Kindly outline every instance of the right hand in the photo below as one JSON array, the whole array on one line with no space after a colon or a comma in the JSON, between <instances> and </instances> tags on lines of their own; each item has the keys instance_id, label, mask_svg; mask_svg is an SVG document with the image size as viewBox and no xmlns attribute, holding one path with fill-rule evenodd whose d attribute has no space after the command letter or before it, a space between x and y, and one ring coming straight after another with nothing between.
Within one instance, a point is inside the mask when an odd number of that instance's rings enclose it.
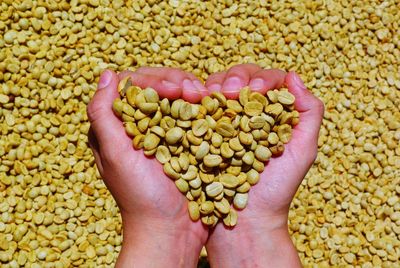
<instances>
[{"instance_id":1,"label":"right hand","mask_svg":"<svg viewBox=\"0 0 400 268\"><path fill-rule=\"evenodd\" d=\"M270 159L266 164L265 170L260 176L260 181L250 189L248 205L244 210L238 212L238 224L232 228L228 228L221 224L217 225L211 233L206 245L210 262L215 267L252 267L269 264L270 267L289 267L300 266L300 262L296 251L289 237L287 226L289 206L301 182L316 158L317 152L317 142L323 115L323 103L309 92L297 74L293 72L286 73L277 69L265 70L253 64L243 64L234 67L227 71L210 76L205 85L210 89L220 91L229 98L237 98L240 89L245 86L249 86L254 90L264 94L271 89L279 88L285 85L296 98L295 108L300 114L300 123L294 127L291 141L285 145L285 152L279 157Z\"/></svg>"}]
</instances>

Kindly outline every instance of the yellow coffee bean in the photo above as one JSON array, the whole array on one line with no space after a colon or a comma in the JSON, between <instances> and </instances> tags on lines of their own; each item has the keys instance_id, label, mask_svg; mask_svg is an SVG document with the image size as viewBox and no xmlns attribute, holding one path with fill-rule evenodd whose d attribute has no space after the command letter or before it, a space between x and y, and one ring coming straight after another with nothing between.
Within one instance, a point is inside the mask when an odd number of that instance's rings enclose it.
<instances>
[{"instance_id":1,"label":"yellow coffee bean","mask_svg":"<svg viewBox=\"0 0 400 268\"><path fill-rule=\"evenodd\" d=\"M195 156L196 160L201 160L209 153L210 147L208 142L204 141L203 141L198 148L196 153Z\"/></svg>"},{"instance_id":2,"label":"yellow coffee bean","mask_svg":"<svg viewBox=\"0 0 400 268\"><path fill-rule=\"evenodd\" d=\"M192 122L192 131L195 136L200 137L204 135L207 131L209 128L208 123L206 119L200 119Z\"/></svg>"},{"instance_id":3,"label":"yellow coffee bean","mask_svg":"<svg viewBox=\"0 0 400 268\"><path fill-rule=\"evenodd\" d=\"M184 133L182 129L178 127L173 127L166 132L165 139L167 143L172 145L178 143L183 137Z\"/></svg>"},{"instance_id":4,"label":"yellow coffee bean","mask_svg":"<svg viewBox=\"0 0 400 268\"><path fill-rule=\"evenodd\" d=\"M264 106L260 103L256 101L248 101L244 107L244 111L246 115L251 116L256 116L260 115L263 111Z\"/></svg>"},{"instance_id":5,"label":"yellow coffee bean","mask_svg":"<svg viewBox=\"0 0 400 268\"><path fill-rule=\"evenodd\" d=\"M239 209L243 209L247 206L248 200L248 193L236 193L236 195L234 197L233 203L235 207L235 208Z\"/></svg>"},{"instance_id":6,"label":"yellow coffee bean","mask_svg":"<svg viewBox=\"0 0 400 268\"><path fill-rule=\"evenodd\" d=\"M223 174L219 177L219 181L224 187L229 188L236 188L238 186L239 182L238 178L232 174L226 173L224 174Z\"/></svg>"},{"instance_id":7,"label":"yellow coffee bean","mask_svg":"<svg viewBox=\"0 0 400 268\"><path fill-rule=\"evenodd\" d=\"M185 193L189 191L189 186L188 182L182 179L179 179L175 181L175 184L179 191L182 193L187 194Z\"/></svg>"},{"instance_id":8,"label":"yellow coffee bean","mask_svg":"<svg viewBox=\"0 0 400 268\"><path fill-rule=\"evenodd\" d=\"M219 201L214 201L214 205L215 209L219 211L222 214L228 214L230 210L230 205L227 199L223 198Z\"/></svg>"},{"instance_id":9,"label":"yellow coffee bean","mask_svg":"<svg viewBox=\"0 0 400 268\"><path fill-rule=\"evenodd\" d=\"M222 158L220 157L222 156L209 154L204 157L203 162L207 167L215 167L222 163Z\"/></svg>"},{"instance_id":10,"label":"yellow coffee bean","mask_svg":"<svg viewBox=\"0 0 400 268\"><path fill-rule=\"evenodd\" d=\"M206 186L205 191L206 189L206 193L209 197L214 198L223 192L223 188L224 188L222 183L218 182L214 182Z\"/></svg>"},{"instance_id":11,"label":"yellow coffee bean","mask_svg":"<svg viewBox=\"0 0 400 268\"><path fill-rule=\"evenodd\" d=\"M294 104L295 100L295 98L290 92L281 90L283 91L281 91L278 92L278 96L277 97L279 102L284 105L290 105Z\"/></svg>"},{"instance_id":12,"label":"yellow coffee bean","mask_svg":"<svg viewBox=\"0 0 400 268\"><path fill-rule=\"evenodd\" d=\"M261 145L258 145L256 149L254 155L255 153L256 158L260 161L264 162L269 160L272 155L271 151L266 147Z\"/></svg>"},{"instance_id":13,"label":"yellow coffee bean","mask_svg":"<svg viewBox=\"0 0 400 268\"><path fill-rule=\"evenodd\" d=\"M259 180L259 174L256 170L252 169L250 170L246 173L247 175L247 182L251 185L256 185Z\"/></svg>"},{"instance_id":14,"label":"yellow coffee bean","mask_svg":"<svg viewBox=\"0 0 400 268\"><path fill-rule=\"evenodd\" d=\"M274 117L276 117L282 113L283 112L283 108L282 104L278 103L274 103L274 104L267 105L264 110L265 112L266 113Z\"/></svg>"},{"instance_id":15,"label":"yellow coffee bean","mask_svg":"<svg viewBox=\"0 0 400 268\"><path fill-rule=\"evenodd\" d=\"M190 217L193 221L195 221L199 220L200 216L200 213L199 206L196 202L192 201L188 202L188 210Z\"/></svg>"},{"instance_id":16,"label":"yellow coffee bean","mask_svg":"<svg viewBox=\"0 0 400 268\"><path fill-rule=\"evenodd\" d=\"M200 204L200 213L203 215L207 215L212 213L214 209L214 205L212 201L205 201Z\"/></svg>"},{"instance_id":17,"label":"yellow coffee bean","mask_svg":"<svg viewBox=\"0 0 400 268\"><path fill-rule=\"evenodd\" d=\"M171 157L171 155L169 149L165 146L162 145L157 147L156 155L156 159L161 163L164 164L170 161Z\"/></svg>"},{"instance_id":18,"label":"yellow coffee bean","mask_svg":"<svg viewBox=\"0 0 400 268\"><path fill-rule=\"evenodd\" d=\"M237 220L238 216L236 211L235 210L231 208L228 214L227 214L225 218L223 218L223 222L225 226L232 227L236 225L237 224Z\"/></svg>"},{"instance_id":19,"label":"yellow coffee bean","mask_svg":"<svg viewBox=\"0 0 400 268\"><path fill-rule=\"evenodd\" d=\"M222 122L217 122L216 129L215 127L216 132L224 137L230 138L234 137L236 131L230 123Z\"/></svg>"},{"instance_id":20,"label":"yellow coffee bean","mask_svg":"<svg viewBox=\"0 0 400 268\"><path fill-rule=\"evenodd\" d=\"M151 150L155 149L158 145L160 141L160 137L152 133L150 133L146 135L143 141L143 146L145 150Z\"/></svg>"}]
</instances>

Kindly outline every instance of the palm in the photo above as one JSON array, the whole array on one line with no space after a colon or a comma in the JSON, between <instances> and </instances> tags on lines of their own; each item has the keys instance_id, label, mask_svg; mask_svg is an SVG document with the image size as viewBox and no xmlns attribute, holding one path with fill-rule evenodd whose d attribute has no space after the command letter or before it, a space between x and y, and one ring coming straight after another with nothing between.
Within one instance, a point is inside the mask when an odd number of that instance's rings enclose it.
<instances>
[{"instance_id":1,"label":"palm","mask_svg":"<svg viewBox=\"0 0 400 268\"><path fill-rule=\"evenodd\" d=\"M253 217L267 215L273 215L285 213L287 210L299 184L299 176L303 178L312 162L313 156L307 156L306 152L302 151L303 147L301 144L304 134L301 130L295 128L293 132L293 138L285 147L285 151L283 155L277 158L273 158L266 164L265 169L261 174L259 183L250 190L249 197L249 203L246 209L240 213L249 217Z\"/></svg>"},{"instance_id":2,"label":"palm","mask_svg":"<svg viewBox=\"0 0 400 268\"><path fill-rule=\"evenodd\" d=\"M167 221L173 225L180 223L186 224L188 228L195 231L202 236L206 236L207 232L200 222L192 222L187 211L187 201L185 196L180 193L171 179L166 176L160 163L153 157L146 157L142 150L133 150L131 138L126 133L119 119L115 118L118 122L114 129L113 139L118 141L107 148L99 149L101 157L97 158L101 162L100 167L103 179L117 202L122 214L133 215L137 217L145 217L150 219L163 220ZM140 86L144 88L151 86L161 93L162 87L158 84L152 84L156 80L147 78L142 80ZM161 72L158 75L162 77L168 74ZM117 97L115 88L114 96Z\"/></svg>"},{"instance_id":3,"label":"palm","mask_svg":"<svg viewBox=\"0 0 400 268\"><path fill-rule=\"evenodd\" d=\"M142 150L136 151L132 149L130 152L126 152L124 158L121 159L122 165L119 172L126 174L123 178L127 193L130 193L129 198L132 200L127 204L140 204L140 209L154 216L160 217L160 216L173 218L180 217L187 217L186 207L186 199L176 188L173 182L164 173L161 164L154 158L149 158L144 155Z\"/></svg>"},{"instance_id":4,"label":"palm","mask_svg":"<svg viewBox=\"0 0 400 268\"><path fill-rule=\"evenodd\" d=\"M260 217L268 221L272 218L279 217L283 219L287 217L289 207L298 187L314 160L317 152L317 138L323 112L323 104L305 89L304 85L299 84L296 80L296 76L292 73L287 74L278 70L262 70L257 66L250 64L243 64L231 68L230 70L210 76L207 82L210 89L215 85L221 85L220 90L231 98L237 98L240 86L232 87L232 84L226 85L230 77L239 77L242 81L242 85L252 87L250 82L254 79L263 80L264 87L258 89L259 93L266 94L266 90L277 88L286 85L291 92L296 96L295 108L299 111L300 117L300 123L294 127L291 141L285 145L285 152L280 157L272 158L266 164L265 169L260 176L260 180L257 185L253 186L249 193L249 199L247 207L239 213L239 219L237 220L247 226L246 222L261 222Z\"/></svg>"}]
</instances>

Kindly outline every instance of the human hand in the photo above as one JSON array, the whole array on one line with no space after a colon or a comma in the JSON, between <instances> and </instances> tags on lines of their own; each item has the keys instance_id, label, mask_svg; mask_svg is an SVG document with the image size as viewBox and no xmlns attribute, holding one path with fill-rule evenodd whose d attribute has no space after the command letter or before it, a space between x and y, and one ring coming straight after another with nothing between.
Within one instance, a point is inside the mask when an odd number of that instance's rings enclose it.
<instances>
[{"instance_id":1,"label":"human hand","mask_svg":"<svg viewBox=\"0 0 400 268\"><path fill-rule=\"evenodd\" d=\"M127 76L131 77L134 84L143 88L151 87L158 91L160 97L167 97L172 99L181 98L191 102L198 102L208 91L195 76L173 68L157 68L143 67L134 72L126 71L117 76L114 72L107 70L101 75L97 91L88 106L88 115L91 125L91 129L89 133L89 141L95 157L96 164L105 183L119 206L123 223L123 247L117 263L117 267L196 267L200 251L208 236L208 230L199 222L191 222L187 210L187 200L176 188L174 183L164 174L162 167L155 158L147 158L142 151L135 151L132 146L132 139L128 137L121 121L114 114L112 110L113 101L118 97L117 86L120 80Z\"/></svg>"},{"instance_id":2,"label":"human hand","mask_svg":"<svg viewBox=\"0 0 400 268\"><path fill-rule=\"evenodd\" d=\"M318 136L323 114L323 103L308 91L296 73L292 72L286 73L277 69L265 70L254 64L244 64L235 66L227 71L211 75L205 84L210 91L220 91L229 98L237 98L240 89L247 85L254 90L264 94L270 89L274 89L286 85L291 93L296 97L295 108L300 112L300 123L294 127L291 141L285 145L285 152L279 157L270 159L261 175L258 184L252 187L249 193L249 199L247 207L242 211L238 212L238 223L232 230L221 224L217 225L211 233L206 246L211 265L215 267L253 267L267 265L273 267L293 267L301 265L296 251L290 239L287 226L289 206L301 182L316 158Z\"/></svg>"}]
</instances>

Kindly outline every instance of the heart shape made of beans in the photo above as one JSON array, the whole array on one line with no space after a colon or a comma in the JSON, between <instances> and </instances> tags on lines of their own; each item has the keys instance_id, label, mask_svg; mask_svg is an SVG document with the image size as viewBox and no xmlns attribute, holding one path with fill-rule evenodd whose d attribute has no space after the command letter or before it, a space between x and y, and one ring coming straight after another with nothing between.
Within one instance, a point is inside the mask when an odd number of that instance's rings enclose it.
<instances>
[{"instance_id":1,"label":"heart shape made of beans","mask_svg":"<svg viewBox=\"0 0 400 268\"><path fill-rule=\"evenodd\" d=\"M133 146L136 150L143 149L145 156L154 156L162 164L165 174L173 180L177 188L189 200L188 209L191 219L195 221L200 219L204 224L214 226L222 219L224 224L231 227L237 224L237 209L244 209L248 202L250 188L258 182L268 160L273 156L278 156L283 153L285 144L291 139L292 129L299 121L299 114L294 108L295 97L285 89L269 90L265 96L257 92L253 92L247 87L240 90L239 100L227 100L221 92L214 92L202 99L200 104L193 104L180 99L171 101L166 98L161 100L156 90L150 88L142 89L134 85L130 77L125 77L118 85L119 98L114 101L113 110L122 120L127 134L133 138Z\"/></svg>"}]
</instances>

